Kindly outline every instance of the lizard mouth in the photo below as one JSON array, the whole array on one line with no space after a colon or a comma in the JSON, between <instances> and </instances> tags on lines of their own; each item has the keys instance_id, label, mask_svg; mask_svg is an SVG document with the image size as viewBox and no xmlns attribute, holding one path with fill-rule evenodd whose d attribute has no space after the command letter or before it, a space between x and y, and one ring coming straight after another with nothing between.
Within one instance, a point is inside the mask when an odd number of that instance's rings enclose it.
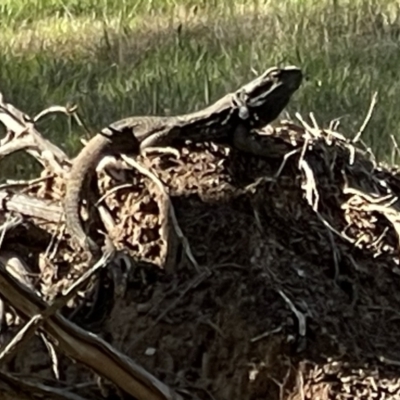
<instances>
[{"instance_id":1,"label":"lizard mouth","mask_svg":"<svg viewBox=\"0 0 400 400\"><path fill-rule=\"evenodd\" d=\"M303 76L302 70L295 66L288 66L278 71L278 77L277 75L278 80L282 82L287 89L293 92L297 90L300 86L302 82Z\"/></svg>"}]
</instances>

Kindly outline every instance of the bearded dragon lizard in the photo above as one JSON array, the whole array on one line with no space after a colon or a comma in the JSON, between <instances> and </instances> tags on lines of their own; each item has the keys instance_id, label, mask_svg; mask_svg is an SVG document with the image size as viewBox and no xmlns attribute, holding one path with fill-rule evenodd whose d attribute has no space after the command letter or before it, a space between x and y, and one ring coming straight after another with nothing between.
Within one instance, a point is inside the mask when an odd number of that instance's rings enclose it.
<instances>
[{"instance_id":1,"label":"bearded dragon lizard","mask_svg":"<svg viewBox=\"0 0 400 400\"><path fill-rule=\"evenodd\" d=\"M267 70L260 76L233 92L226 95L211 105L199 111L177 116L137 116L123 119L110 125L92 138L73 161L66 187L66 194L64 204L67 228L85 249L93 254L99 252L99 247L85 232L82 225L79 212L81 199L85 181L103 156L122 153L137 155L145 148L167 146L174 140L210 141L232 145L239 150L262 156L268 155L269 149L262 146L257 142L256 135L251 133L251 129L260 129L275 120L288 103L292 95L299 87L302 81L303 75L299 68L292 66L282 68L273 67Z\"/></svg>"}]
</instances>

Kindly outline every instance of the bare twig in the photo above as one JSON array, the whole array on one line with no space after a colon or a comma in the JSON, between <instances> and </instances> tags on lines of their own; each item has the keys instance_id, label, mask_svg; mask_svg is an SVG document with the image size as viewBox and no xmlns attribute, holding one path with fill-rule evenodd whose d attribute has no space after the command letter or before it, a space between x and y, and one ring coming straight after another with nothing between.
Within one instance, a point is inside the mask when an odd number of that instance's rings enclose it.
<instances>
[{"instance_id":1,"label":"bare twig","mask_svg":"<svg viewBox=\"0 0 400 400\"><path fill-rule=\"evenodd\" d=\"M28 188L30 189L34 187L38 184L46 181L49 179L54 177L54 175L47 175L47 176L36 178L29 180L25 180L15 181L9 180L5 183L4 184L0 184L0 191L4 190Z\"/></svg>"},{"instance_id":2,"label":"bare twig","mask_svg":"<svg viewBox=\"0 0 400 400\"><path fill-rule=\"evenodd\" d=\"M41 313L33 316L30 320L13 339L3 352L0 355L0 362L12 358L16 350L21 348L35 333L38 328L50 317L67 304L67 303L88 280L93 275L101 268L108 263L110 255L105 255L69 287L67 291L59 297L54 300L52 304ZM33 288L29 281L26 283L24 279L24 283L31 291ZM5 261L0 258L0 263Z\"/></svg>"},{"instance_id":3,"label":"bare twig","mask_svg":"<svg viewBox=\"0 0 400 400\"><path fill-rule=\"evenodd\" d=\"M377 102L377 98L378 92L374 92L373 97L372 95L370 106L365 119L358 132L355 136L352 141L352 143L357 143L369 122L372 116L373 111Z\"/></svg>"},{"instance_id":4,"label":"bare twig","mask_svg":"<svg viewBox=\"0 0 400 400\"><path fill-rule=\"evenodd\" d=\"M282 290L279 290L279 293L281 296L286 302L293 313L294 313L298 320L299 324L299 333L301 337L305 337L306 333L306 319L304 315L304 314L297 310L293 303L286 295Z\"/></svg>"},{"instance_id":5,"label":"bare twig","mask_svg":"<svg viewBox=\"0 0 400 400\"><path fill-rule=\"evenodd\" d=\"M42 323L40 315L35 315L21 328L13 338L3 349L0 353L0 364L4 364L13 358L17 351L21 349L33 336L38 328Z\"/></svg>"},{"instance_id":6,"label":"bare twig","mask_svg":"<svg viewBox=\"0 0 400 400\"><path fill-rule=\"evenodd\" d=\"M393 366L400 367L400 360L398 360L390 359L384 356L378 356L378 360L383 363L389 365Z\"/></svg>"},{"instance_id":7,"label":"bare twig","mask_svg":"<svg viewBox=\"0 0 400 400\"><path fill-rule=\"evenodd\" d=\"M63 211L61 207L57 205L52 201L42 199L38 199L34 197L22 194L11 194L6 191L0 191L0 210L15 212L26 216L38 218L46 221L58 223L60 221L64 219Z\"/></svg>"},{"instance_id":8,"label":"bare twig","mask_svg":"<svg viewBox=\"0 0 400 400\"><path fill-rule=\"evenodd\" d=\"M284 155L283 160L278 170L274 176L275 179L278 179L284 168L289 158L294 155L300 152L302 152L302 149L296 149L289 152Z\"/></svg>"},{"instance_id":9,"label":"bare twig","mask_svg":"<svg viewBox=\"0 0 400 400\"><path fill-rule=\"evenodd\" d=\"M276 333L278 333L282 331L283 327L282 325L276 328L265 332L261 334L250 339L250 343L251 341L253 343L259 341Z\"/></svg>"},{"instance_id":10,"label":"bare twig","mask_svg":"<svg viewBox=\"0 0 400 400\"><path fill-rule=\"evenodd\" d=\"M320 137L320 129L316 128L313 127L308 124L299 113L295 113L296 118L298 119L305 129L312 137L316 138Z\"/></svg>"},{"instance_id":11,"label":"bare twig","mask_svg":"<svg viewBox=\"0 0 400 400\"><path fill-rule=\"evenodd\" d=\"M0 121L5 126L8 131L13 132L13 138L7 143L2 143L0 147L0 159L14 151L25 149L28 153L38 160L44 167L49 166L56 173L62 175L65 173L64 167L69 167L69 160L65 153L58 147L54 145L43 137L35 128L34 123L26 114L22 112L12 105L5 102L2 94L0 92Z\"/></svg>"},{"instance_id":12,"label":"bare twig","mask_svg":"<svg viewBox=\"0 0 400 400\"><path fill-rule=\"evenodd\" d=\"M77 105L71 105L70 107L60 106L52 106L40 112L33 118L33 122L35 123L39 121L42 118L46 116L51 114L60 113L70 116L76 112L78 108Z\"/></svg>"},{"instance_id":13,"label":"bare twig","mask_svg":"<svg viewBox=\"0 0 400 400\"><path fill-rule=\"evenodd\" d=\"M181 400L181 397L126 356L118 351L98 337L85 331L56 313L43 322L43 329L52 337L58 349L77 361L82 363L112 382L131 395L141 400ZM2 287L2 297L12 305L20 315L28 319L46 312L46 305L40 298L20 284L5 271L4 265L0 261L0 287Z\"/></svg>"},{"instance_id":14,"label":"bare twig","mask_svg":"<svg viewBox=\"0 0 400 400\"><path fill-rule=\"evenodd\" d=\"M321 130L316 120L315 116L313 112L310 112L309 115L312 122L314 126L314 130L315 129L320 131Z\"/></svg>"},{"instance_id":15,"label":"bare twig","mask_svg":"<svg viewBox=\"0 0 400 400\"><path fill-rule=\"evenodd\" d=\"M394 136L395 135L390 135L390 137L392 141L393 144L391 156L391 163L394 164L395 164L395 155L396 153L398 157L400 154L400 150L397 141Z\"/></svg>"},{"instance_id":16,"label":"bare twig","mask_svg":"<svg viewBox=\"0 0 400 400\"><path fill-rule=\"evenodd\" d=\"M318 210L319 195L316 183L313 172L311 168L308 163L304 160L300 163L301 168L304 172L305 176L305 180L302 185L302 187L305 192L307 201L312 208L315 212Z\"/></svg>"}]
</instances>

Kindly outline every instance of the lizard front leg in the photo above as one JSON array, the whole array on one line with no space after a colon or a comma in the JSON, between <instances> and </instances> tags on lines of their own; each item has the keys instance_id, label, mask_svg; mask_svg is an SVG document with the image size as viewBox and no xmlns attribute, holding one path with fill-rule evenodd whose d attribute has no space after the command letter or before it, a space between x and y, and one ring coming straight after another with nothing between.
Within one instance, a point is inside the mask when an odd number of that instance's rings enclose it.
<instances>
[{"instance_id":1,"label":"lizard front leg","mask_svg":"<svg viewBox=\"0 0 400 400\"><path fill-rule=\"evenodd\" d=\"M233 143L236 148L241 151L255 155L260 156L267 156L271 154L271 149L264 143L263 145L262 137L256 137L261 135L252 134L250 130L244 123L240 123L235 129L233 133Z\"/></svg>"}]
</instances>

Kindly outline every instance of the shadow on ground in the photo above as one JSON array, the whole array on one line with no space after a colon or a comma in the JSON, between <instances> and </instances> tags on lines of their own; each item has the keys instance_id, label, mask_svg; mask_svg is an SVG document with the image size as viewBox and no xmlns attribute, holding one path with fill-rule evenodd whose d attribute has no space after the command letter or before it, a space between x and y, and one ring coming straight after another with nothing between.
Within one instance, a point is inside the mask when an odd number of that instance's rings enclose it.
<instances>
[{"instance_id":1,"label":"shadow on ground","mask_svg":"<svg viewBox=\"0 0 400 400\"><path fill-rule=\"evenodd\" d=\"M133 358L153 374L172 387L194 393L201 399L337 399L378 397L390 400L399 393L399 376L400 344L398 340L400 294L397 224L399 209L400 180L397 172L376 168L367 156L356 152L355 161L351 164L352 148L340 141L332 145L328 136L322 135L305 154L299 170L300 153L290 156L276 181L267 180L249 188L259 177L272 177L280 169L283 153L262 159L232 152L228 158L223 147L191 146L181 149L181 159L177 162L167 156L161 164L156 156L152 160L154 168L170 189L179 223L201 268L197 273L184 255L176 274L167 275L155 269L133 270L125 296L110 297L110 308L100 310L104 317L94 329L120 350ZM151 262L157 242L157 207L151 206L152 193L139 184L133 188L116 191L106 198L117 222L115 242ZM38 339L19 352L9 369L51 378L51 363ZM58 364L62 379L72 385L93 380L88 373L61 356ZM305 133L300 127L283 126L277 133L296 142L299 149L304 145ZM92 387L81 390L87 398L99 398L100 394ZM105 179L101 190L108 190L116 182ZM311 207L315 200L318 205L318 214ZM156 349L150 357L148 349Z\"/></svg>"}]
</instances>

